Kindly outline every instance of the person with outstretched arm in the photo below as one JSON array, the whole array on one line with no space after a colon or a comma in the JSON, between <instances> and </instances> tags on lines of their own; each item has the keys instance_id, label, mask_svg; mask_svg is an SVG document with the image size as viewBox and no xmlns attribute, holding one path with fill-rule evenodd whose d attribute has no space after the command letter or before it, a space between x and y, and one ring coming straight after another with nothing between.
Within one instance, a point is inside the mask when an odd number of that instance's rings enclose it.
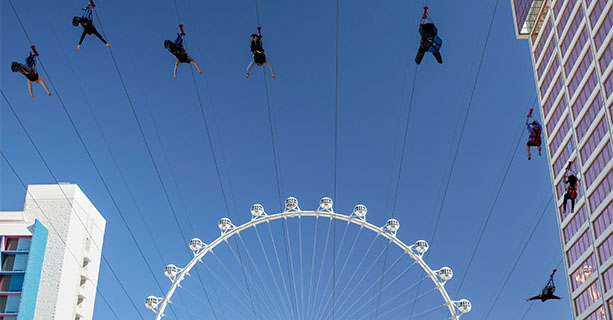
<instances>
[{"instance_id":1,"label":"person with outstretched arm","mask_svg":"<svg viewBox=\"0 0 613 320\"><path fill-rule=\"evenodd\" d=\"M272 73L272 78L276 80L276 75L272 66L265 55L261 40L262 38L261 34L253 34L250 36L251 44L251 50L253 54L253 61L251 61L247 68L246 75L247 78L250 78L250 71L254 64L261 66L265 63ZM258 31L260 28L258 26Z\"/></svg>"}]
</instances>

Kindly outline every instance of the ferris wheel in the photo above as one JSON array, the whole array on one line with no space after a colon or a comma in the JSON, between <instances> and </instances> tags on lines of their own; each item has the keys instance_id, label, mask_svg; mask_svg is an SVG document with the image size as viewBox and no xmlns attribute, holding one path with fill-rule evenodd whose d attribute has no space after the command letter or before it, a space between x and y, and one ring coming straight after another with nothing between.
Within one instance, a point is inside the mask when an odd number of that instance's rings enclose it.
<instances>
[{"instance_id":1,"label":"ferris wheel","mask_svg":"<svg viewBox=\"0 0 613 320\"><path fill-rule=\"evenodd\" d=\"M454 274L448 266L433 270L422 258L430 246L422 239L409 246L396 236L400 226L398 219L389 219L382 228L366 221L367 207L357 204L349 216L334 212L332 199L326 197L321 199L316 211L304 211L300 209L296 198L290 196L285 202L284 212L268 215L261 204L251 206L251 221L235 226L229 218L222 218L219 222L220 236L208 244L197 238L192 239L188 245L194 256L183 268L170 263L163 272L172 283L164 297L148 296L144 306L155 313L156 320L169 315L167 309L204 319L318 319L412 319L422 317L457 320L471 309L471 304L467 299L452 300L444 287ZM188 285L196 286L196 281L185 281L199 265L209 272L208 283L198 274L203 295ZM181 306L175 302L177 292L184 292L200 304L200 308ZM342 235L339 246L331 242L331 232L336 232L337 222ZM387 264L388 254L393 262ZM421 292L416 288L424 286ZM211 310L205 310L207 303Z\"/></svg>"}]
</instances>

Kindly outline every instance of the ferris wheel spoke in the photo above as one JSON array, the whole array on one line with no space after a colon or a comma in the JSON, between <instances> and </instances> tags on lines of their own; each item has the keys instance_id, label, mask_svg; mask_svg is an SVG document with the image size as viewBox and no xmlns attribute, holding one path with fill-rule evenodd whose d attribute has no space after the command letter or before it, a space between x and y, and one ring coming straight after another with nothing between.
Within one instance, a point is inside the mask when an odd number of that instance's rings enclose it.
<instances>
[{"instance_id":1,"label":"ferris wheel spoke","mask_svg":"<svg viewBox=\"0 0 613 320\"><path fill-rule=\"evenodd\" d=\"M289 257L286 256L286 258L289 258L288 266L288 270L291 275L290 284L291 288L289 289L294 291L294 300L295 302L293 311L294 311L296 316L299 320L301 319L299 309L298 296L296 288L296 283L294 267L294 262L292 252L291 239L288 233L287 222L285 218L283 222L284 226L284 238L287 252L289 253Z\"/></svg>"},{"instance_id":2,"label":"ferris wheel spoke","mask_svg":"<svg viewBox=\"0 0 613 320\"><path fill-rule=\"evenodd\" d=\"M326 256L328 250L327 250L329 242L331 226L332 226L332 219L330 219L327 230L326 238L321 261L320 267L317 273L318 274L316 283L314 299L313 300L313 304L311 307L310 314L313 314L315 311L315 304L317 301L321 279L322 272ZM312 317L308 317L309 320Z\"/></svg>"},{"instance_id":3,"label":"ferris wheel spoke","mask_svg":"<svg viewBox=\"0 0 613 320\"><path fill-rule=\"evenodd\" d=\"M283 293L282 293L276 277L271 264L271 260L270 260L265 248L261 237L257 228L257 227L254 226L254 228L260 247L265 258L266 263L268 267L270 274L276 289L279 296L279 297L283 297ZM288 313L287 314L291 313L290 309L290 305L285 303L289 301L289 298L286 302L284 298L280 300L285 302L283 303Z\"/></svg>"},{"instance_id":4,"label":"ferris wheel spoke","mask_svg":"<svg viewBox=\"0 0 613 320\"><path fill-rule=\"evenodd\" d=\"M250 278L256 298L257 297L263 298L264 294L264 293L255 282L255 278L253 276L249 271L251 269L242 267L245 272L250 274L245 276L245 281L248 282ZM237 253L232 246L228 243L227 243L230 250L236 261L240 264L241 262L240 258ZM268 303L266 303L266 310L270 311L274 308ZM262 312L262 308L261 308L258 303L258 308L260 312L261 314ZM240 234L236 235L240 237ZM264 304L264 301L261 302Z\"/></svg>"},{"instance_id":5,"label":"ferris wheel spoke","mask_svg":"<svg viewBox=\"0 0 613 320\"><path fill-rule=\"evenodd\" d=\"M311 266L311 270L309 276L310 280L309 281L309 290L307 298L306 315L306 319L311 319L307 316L309 316L309 312L311 304L312 291L313 287L313 276L315 272L314 268L315 266L315 259L317 250L318 228L319 222L319 218L317 215L315 218L315 228L313 240Z\"/></svg>"},{"instance_id":6,"label":"ferris wheel spoke","mask_svg":"<svg viewBox=\"0 0 613 320\"><path fill-rule=\"evenodd\" d=\"M302 236L302 227L301 218L300 216L298 217L299 221L298 225L299 245L299 253L300 275L300 303L301 309L299 313L300 318L302 318L304 309L304 283L303 262L303 252L302 245L303 247Z\"/></svg>"},{"instance_id":7,"label":"ferris wheel spoke","mask_svg":"<svg viewBox=\"0 0 613 320\"><path fill-rule=\"evenodd\" d=\"M246 320L244 316L239 313L238 312L235 307L230 305L223 299L218 299L217 302L221 305L225 306L225 308L220 308L222 309L226 309L230 311L240 318ZM182 287L182 291L184 291L194 298L195 299L202 303L208 303L198 295L194 293L188 289L184 287Z\"/></svg>"},{"instance_id":8,"label":"ferris wheel spoke","mask_svg":"<svg viewBox=\"0 0 613 320\"><path fill-rule=\"evenodd\" d=\"M337 281L340 283L341 280L347 265L354 250L356 246L356 244L363 228L360 228L358 231L354 240L351 248L348 253L342 268L341 269L341 270L338 277L337 276Z\"/></svg>"},{"instance_id":9,"label":"ferris wheel spoke","mask_svg":"<svg viewBox=\"0 0 613 320\"><path fill-rule=\"evenodd\" d=\"M395 283L414 266L418 263L416 262L415 262L410 265L401 273L380 290L381 294L386 291L386 289L390 287ZM366 304L370 302L375 299L378 295L375 295L363 304L357 309L355 310L359 310L362 308L366 306ZM414 287L418 285L416 284L412 285L414 286L408 287L405 291L407 292ZM424 278L417 283L419 283L424 280L428 277ZM349 316L351 317L353 314Z\"/></svg>"},{"instance_id":10,"label":"ferris wheel spoke","mask_svg":"<svg viewBox=\"0 0 613 320\"><path fill-rule=\"evenodd\" d=\"M279 257L278 248L277 250L276 242L274 238L274 234L272 230L272 227L268 224L270 235L271 240L273 245L275 256L280 276L281 274L281 279L283 284L285 293L289 303L290 309L291 310L290 314L294 320L295 320L295 316L293 312L292 304L292 300L288 291L287 285L284 274Z\"/></svg>"},{"instance_id":11,"label":"ferris wheel spoke","mask_svg":"<svg viewBox=\"0 0 613 320\"><path fill-rule=\"evenodd\" d=\"M238 301L248 310L251 308L242 301L245 300L238 297L240 296L237 296L237 290L232 288L233 286L228 287L227 281L224 281L224 278L217 275L217 273L212 270L206 263L202 263L202 264L207 270L215 279L217 281ZM224 299L219 299L222 300Z\"/></svg>"},{"instance_id":12,"label":"ferris wheel spoke","mask_svg":"<svg viewBox=\"0 0 613 320\"><path fill-rule=\"evenodd\" d=\"M213 257L214 257L221 267L224 272L228 275L228 279L232 280L234 282L234 286L238 288L240 292L246 296L248 296L248 293L241 282L237 279L226 265L222 259L220 259L216 253L212 251L211 253ZM231 250L232 251L231 245L230 244L226 242L226 243ZM207 266L207 270L211 270L208 266Z\"/></svg>"},{"instance_id":13,"label":"ferris wheel spoke","mask_svg":"<svg viewBox=\"0 0 613 320\"><path fill-rule=\"evenodd\" d=\"M330 284L332 283L332 277L335 276L334 273L331 272L329 276L323 291L322 297L326 297L325 293L328 292L328 288L330 288ZM350 222L347 222L346 226L345 227L338 251L341 252L342 250ZM324 311L331 302L332 304L332 299L327 299L326 306L325 304ZM332 262L334 266L333 268L336 268L338 260ZM318 310L317 314L320 314L321 310L319 310ZM337 248L333 248L334 251ZM332 288L333 291L336 288ZM321 305L320 308L321 309Z\"/></svg>"},{"instance_id":14,"label":"ferris wheel spoke","mask_svg":"<svg viewBox=\"0 0 613 320\"><path fill-rule=\"evenodd\" d=\"M339 304L338 309L338 310L342 310L341 309L353 294L375 266L384 254L386 250L392 242L388 242L384 248L381 251L377 257L371 264L367 270L362 276L355 286L353 288L348 295L344 296L345 298L343 302L344 303ZM357 268L356 271L358 270Z\"/></svg>"},{"instance_id":15,"label":"ferris wheel spoke","mask_svg":"<svg viewBox=\"0 0 613 320\"><path fill-rule=\"evenodd\" d=\"M353 279L357 274L358 269L359 270L366 259L370 254L379 236L378 233L373 239L369 247L366 252L362 257L356 268L354 268L349 279L346 283L346 284L341 291L340 295L338 296L343 296L349 285ZM342 279L339 278L339 282L342 282Z\"/></svg>"},{"instance_id":16,"label":"ferris wheel spoke","mask_svg":"<svg viewBox=\"0 0 613 320\"><path fill-rule=\"evenodd\" d=\"M433 312L440 309L447 306L445 305L447 304L442 304L419 313L404 319L413 319L421 317Z\"/></svg>"},{"instance_id":17,"label":"ferris wheel spoke","mask_svg":"<svg viewBox=\"0 0 613 320\"><path fill-rule=\"evenodd\" d=\"M379 282L383 280L384 276L387 275L401 260L403 256L404 258L405 253L403 252L394 262L394 263L387 268L375 281L372 281L371 285L365 290L362 293L358 298L354 300L353 304L348 307L347 311L343 312L345 313L350 312L348 311L353 310L354 306L367 294L369 293L371 289L375 287ZM362 308L373 299L378 295L376 294L368 300L359 307L358 310ZM339 317L343 315L342 313Z\"/></svg>"},{"instance_id":18,"label":"ferris wheel spoke","mask_svg":"<svg viewBox=\"0 0 613 320\"><path fill-rule=\"evenodd\" d=\"M406 307L425 296L437 290L436 287L424 292L413 299L407 300L401 303L381 314L381 318L384 319L385 315L397 313ZM372 309L364 314L360 317L354 320L361 320L369 318L372 314L373 317L376 310ZM394 303L394 301L398 299L394 298L387 301L379 307L384 310L390 304ZM411 289L415 287L415 285L410 287Z\"/></svg>"},{"instance_id":19,"label":"ferris wheel spoke","mask_svg":"<svg viewBox=\"0 0 613 320\"><path fill-rule=\"evenodd\" d=\"M281 311L279 304L273 302L277 301L266 285L265 286L266 282L253 258L251 253L246 244L244 240L240 234L237 235L247 254L248 259L251 263L251 264L264 288L267 296L277 314L281 318L279 319L283 318L284 311Z\"/></svg>"}]
</instances>

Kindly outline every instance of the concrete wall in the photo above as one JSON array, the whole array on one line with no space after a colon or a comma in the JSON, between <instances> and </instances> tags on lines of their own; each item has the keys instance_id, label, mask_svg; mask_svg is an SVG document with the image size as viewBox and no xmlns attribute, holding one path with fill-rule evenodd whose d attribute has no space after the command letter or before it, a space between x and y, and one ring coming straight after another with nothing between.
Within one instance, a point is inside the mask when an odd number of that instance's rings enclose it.
<instances>
[{"instance_id":1,"label":"concrete wall","mask_svg":"<svg viewBox=\"0 0 613 320\"><path fill-rule=\"evenodd\" d=\"M49 228L49 234L37 301L37 305L34 320L70 320L75 319L75 313L81 315L81 319L92 319L103 239L106 221L104 219L78 186L71 184L61 185L29 185L24 210L25 220L39 219L41 223ZM85 299L81 307L76 307L78 294L84 295ZM81 287L80 282L82 274L88 278L88 285ZM83 262L86 257L90 261L87 267L83 268ZM87 241L92 242L87 251L86 245Z\"/></svg>"}]
</instances>

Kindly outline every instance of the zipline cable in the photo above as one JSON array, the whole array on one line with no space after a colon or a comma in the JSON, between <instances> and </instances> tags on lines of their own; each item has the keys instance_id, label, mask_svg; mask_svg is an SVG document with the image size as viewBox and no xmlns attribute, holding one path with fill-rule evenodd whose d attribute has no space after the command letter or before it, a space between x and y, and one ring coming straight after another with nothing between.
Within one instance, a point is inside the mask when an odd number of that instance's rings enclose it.
<instances>
[{"instance_id":1,"label":"zipline cable","mask_svg":"<svg viewBox=\"0 0 613 320\"><path fill-rule=\"evenodd\" d=\"M50 174L56 183L59 184L59 181L42 154L40 150L29 133L10 102L1 88L0 92L15 117L37 153ZM141 319L144 320L139 310L120 280L112 266L105 256L102 252L102 248L94 241L91 242L100 250L102 259L106 263L114 277L121 287L124 293ZM86 232L87 232L91 239L94 239L78 214L77 217ZM64 192L62 188L59 188L68 202L70 203L69 197ZM153 274L151 267L145 259L145 262L150 272ZM134 236L130 229L128 230L133 238ZM58 91L54 88L53 88L59 98ZM161 287L158 282L158 286L162 292ZM136 242L135 238L132 239ZM112 196L109 191L109 195ZM144 255L142 255L142 256L144 260ZM47 76L49 78L48 73Z\"/></svg>"},{"instance_id":2,"label":"zipline cable","mask_svg":"<svg viewBox=\"0 0 613 320\"><path fill-rule=\"evenodd\" d=\"M272 88L270 88L270 95L268 85L266 68L263 68L263 70L266 97L268 121L269 127L275 173L275 177L277 188L277 193L281 210L283 211L283 206L279 168L280 166L277 151L276 141L274 133L274 129L272 117L273 110L272 109L272 104L270 96L272 93ZM289 257L287 226L285 219L282 221L283 225L283 233L285 249L288 277L290 281L290 292L295 293L295 286L292 279L296 279L293 275L293 268L291 268L292 264ZM255 4L256 16L258 27L261 26L260 10L258 0L254 0ZM296 304L291 305L293 314L292 317L296 318L297 314L297 295L295 294L292 300L296 301Z\"/></svg>"},{"instance_id":3,"label":"zipline cable","mask_svg":"<svg viewBox=\"0 0 613 320\"><path fill-rule=\"evenodd\" d=\"M168 204L175 222L184 241L188 240L181 226L176 212L171 200L165 184L162 179L160 171L152 153L151 148L145 134L139 117L137 113L133 102L122 74L121 73L112 50L109 50L110 56L123 88L131 110L142 138L148 154L150 158ZM98 15L97 11L93 10L96 16L98 23L103 34L106 37L100 18ZM198 277L207 297L208 297L208 293L203 283L201 278L198 273ZM186 246L188 253L191 257L191 251ZM215 312L213 311L214 317L216 318ZM211 304L211 311L213 309Z\"/></svg>"},{"instance_id":4,"label":"zipline cable","mask_svg":"<svg viewBox=\"0 0 613 320\"><path fill-rule=\"evenodd\" d=\"M440 221L440 219L447 195L455 167L456 162L459 151L465 130L472 103L478 82L483 63L490 38L494 20L498 8L499 0L495 0L495 3L488 28L484 45L477 69L466 111L460 131L458 142L457 142L450 169L447 179L438 211L436 215L433 232L429 242L431 247L434 243L434 242ZM411 308L410 316L412 316L415 308L415 302ZM425 254L428 255L429 251ZM418 294L420 289L418 288Z\"/></svg>"},{"instance_id":5,"label":"zipline cable","mask_svg":"<svg viewBox=\"0 0 613 320\"><path fill-rule=\"evenodd\" d=\"M517 257L511 268L507 274L507 276L498 290L496 290L497 294L493 300L490 304L488 310L482 319L487 319L492 310L513 273L515 269L519 262L537 229L541 221L550 205L553 201L553 195L551 195L533 228L525 243Z\"/></svg>"},{"instance_id":6,"label":"zipline cable","mask_svg":"<svg viewBox=\"0 0 613 320\"><path fill-rule=\"evenodd\" d=\"M100 133L104 144L116 168L132 202L149 238L153 244L155 251L163 264L164 260L160 250L146 221L129 185L128 185L127 180L110 145L98 119L88 98L68 57L62 46L59 38L47 13L44 2L40 0L40 4L43 9L49 27L67 64L69 69L73 76L77 84L77 86L94 121L96 127ZM152 115L151 116L159 139L159 133L157 129L157 125ZM168 159L163 143L161 146L167 161ZM151 113L148 102L145 96L145 100L148 109L151 115ZM139 78L137 78L139 85L142 91L142 85ZM176 181L171 167L170 169L176 184ZM184 304L185 303L181 298L180 302ZM132 62L132 57L130 54L130 59Z\"/></svg>"},{"instance_id":7,"label":"zipline cable","mask_svg":"<svg viewBox=\"0 0 613 320\"><path fill-rule=\"evenodd\" d=\"M333 193L333 200L337 205L337 175L338 153L338 97L339 75L339 40L340 0L336 0L336 30L335 53L335 91L334 114L334 170ZM333 226L333 251L332 274L332 319L335 320L336 288L336 219L334 219Z\"/></svg>"},{"instance_id":8,"label":"zipline cable","mask_svg":"<svg viewBox=\"0 0 613 320\"><path fill-rule=\"evenodd\" d=\"M523 137L521 133L524 129L524 123L519 128L515 145L514 150L508 162L501 181L498 186L497 191L491 204L483 223L478 236L473 246L463 273L455 292L456 297L459 293L472 264L474 258L482 240L494 210L509 173L511 167L516 155ZM533 106L537 100L536 96L529 106Z\"/></svg>"},{"instance_id":9,"label":"zipline cable","mask_svg":"<svg viewBox=\"0 0 613 320\"><path fill-rule=\"evenodd\" d=\"M413 103L414 93L417 76L418 65L416 64L414 71L414 75L411 90L409 104L404 134L403 143L400 155L400 161L398 169L397 179L395 189L394 197L392 207L391 216L392 220L394 218L397 202L402 171L405 155L408 135L408 131L413 107ZM379 314L378 312L380 304L381 295L381 291L383 284L384 279L384 275L382 273L377 301L375 313L375 320L377 319ZM382 271L384 271L386 267L388 251L386 250Z\"/></svg>"}]
</instances>

